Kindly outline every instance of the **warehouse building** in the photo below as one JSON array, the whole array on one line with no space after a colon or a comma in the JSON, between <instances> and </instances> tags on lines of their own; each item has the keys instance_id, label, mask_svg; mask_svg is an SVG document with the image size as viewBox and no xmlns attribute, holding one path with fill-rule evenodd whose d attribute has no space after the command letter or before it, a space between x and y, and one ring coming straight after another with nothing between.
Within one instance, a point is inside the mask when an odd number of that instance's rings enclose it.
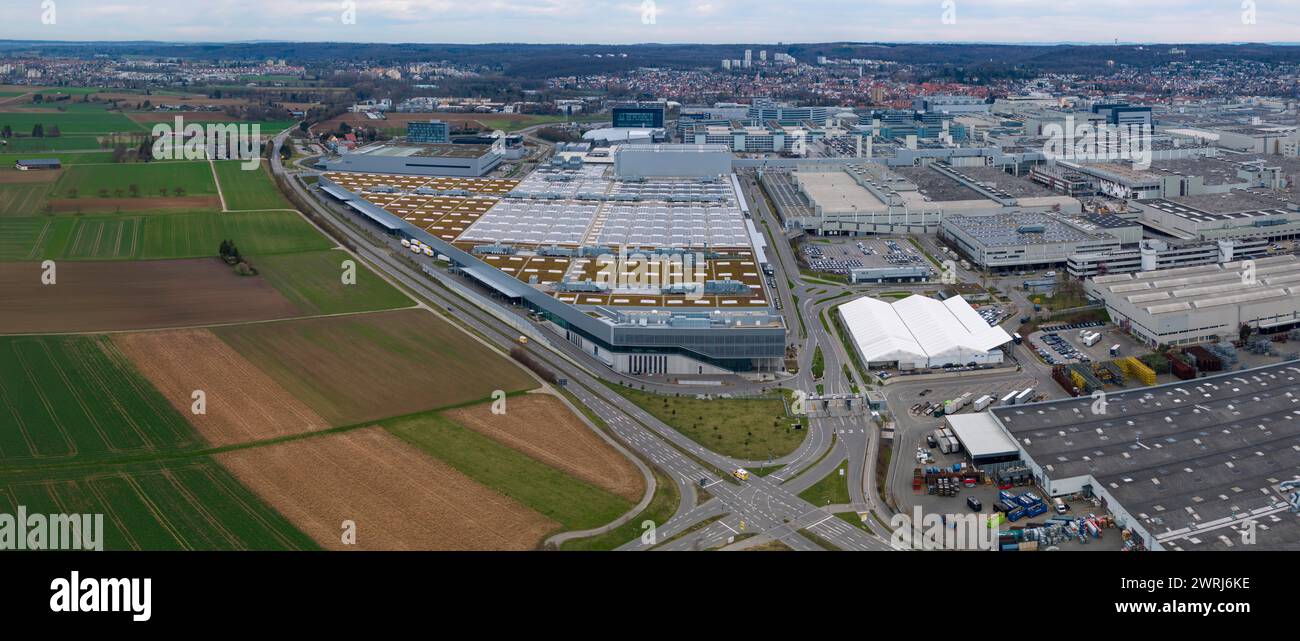
<instances>
[{"instance_id":1,"label":"warehouse building","mask_svg":"<svg viewBox=\"0 0 1300 641\"><path fill-rule=\"evenodd\" d=\"M1269 250L1270 241L1260 238L1245 238L1207 242L1176 239L1147 239L1134 246L1126 246L1119 250L1108 253L1083 253L1071 255L1067 260L1066 269L1072 277L1083 278L1101 275L1170 269L1215 264L1265 256Z\"/></svg>"},{"instance_id":2,"label":"warehouse building","mask_svg":"<svg viewBox=\"0 0 1300 641\"><path fill-rule=\"evenodd\" d=\"M985 469L1020 460L1020 452L1015 443L1006 433L989 412L976 412L964 414L946 414L943 421L950 427L974 466L978 468Z\"/></svg>"},{"instance_id":3,"label":"warehouse building","mask_svg":"<svg viewBox=\"0 0 1300 641\"><path fill-rule=\"evenodd\" d=\"M728 148L720 145L694 144L627 144L617 146L613 152L615 160L615 174L619 179L671 178L716 178L730 175L732 157Z\"/></svg>"},{"instance_id":4,"label":"warehouse building","mask_svg":"<svg viewBox=\"0 0 1300 641\"><path fill-rule=\"evenodd\" d=\"M1300 259L1292 255L1287 255L1195 267L1099 276L1085 282L1085 292L1103 302L1113 321L1127 325L1131 332L1150 345L1190 345L1212 341L1220 337L1237 335L1242 324L1247 324L1265 333L1283 331L1300 326Z\"/></svg>"},{"instance_id":5,"label":"warehouse building","mask_svg":"<svg viewBox=\"0 0 1300 641\"><path fill-rule=\"evenodd\" d=\"M378 143L322 161L323 168L329 171L337 171L428 176L480 177L489 173L501 163L503 156L490 146L451 144Z\"/></svg>"},{"instance_id":6,"label":"warehouse building","mask_svg":"<svg viewBox=\"0 0 1300 641\"><path fill-rule=\"evenodd\" d=\"M1091 397L995 408L988 412L1012 441L1040 486L1051 496L1086 495L1096 497L1147 550L1300 549L1300 421L1292 420L1300 393L1300 367L1295 361L1153 387L1108 393L1101 412Z\"/></svg>"},{"instance_id":7,"label":"warehouse building","mask_svg":"<svg viewBox=\"0 0 1300 641\"><path fill-rule=\"evenodd\" d=\"M989 216L949 215L942 219L939 236L981 268L993 270L1018 270L1050 267L1062 264L1075 254L1111 254L1121 249L1120 232L1112 233L1103 225L1081 218L1039 212L1016 212Z\"/></svg>"},{"instance_id":8,"label":"warehouse building","mask_svg":"<svg viewBox=\"0 0 1300 641\"><path fill-rule=\"evenodd\" d=\"M413 121L407 123L407 142L421 144L450 144L450 127L448 123L438 120L430 120L428 121Z\"/></svg>"},{"instance_id":9,"label":"warehouse building","mask_svg":"<svg viewBox=\"0 0 1300 641\"><path fill-rule=\"evenodd\" d=\"M1205 240L1249 238L1261 238L1272 241L1300 237L1300 204L1291 202L1268 190L1235 190L1229 193L1140 200L1130 203L1130 207L1140 214L1142 224L1156 231L1179 238Z\"/></svg>"},{"instance_id":10,"label":"warehouse building","mask_svg":"<svg viewBox=\"0 0 1300 641\"><path fill-rule=\"evenodd\" d=\"M1013 340L1001 327L992 327L960 295L941 301L919 295L914 295L893 303L868 297L863 297L842 305L838 309L862 362L871 368L930 369L952 366L1001 364L1005 354L998 348Z\"/></svg>"},{"instance_id":11,"label":"warehouse building","mask_svg":"<svg viewBox=\"0 0 1300 641\"><path fill-rule=\"evenodd\" d=\"M16 161L15 168L20 171L43 170L54 170L61 169L62 165L60 159L26 159Z\"/></svg>"}]
</instances>

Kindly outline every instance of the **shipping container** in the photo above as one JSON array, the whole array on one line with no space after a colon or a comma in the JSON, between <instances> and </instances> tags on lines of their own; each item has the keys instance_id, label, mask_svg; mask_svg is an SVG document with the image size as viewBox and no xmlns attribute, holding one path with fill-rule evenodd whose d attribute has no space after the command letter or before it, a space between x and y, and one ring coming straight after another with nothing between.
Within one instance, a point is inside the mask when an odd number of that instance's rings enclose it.
<instances>
[{"instance_id":1,"label":"shipping container","mask_svg":"<svg viewBox=\"0 0 1300 641\"><path fill-rule=\"evenodd\" d=\"M1017 391L1012 391L1007 394L1001 399L1000 404L1004 406L1010 405L1014 405L1016 397L1018 393Z\"/></svg>"},{"instance_id":2,"label":"shipping container","mask_svg":"<svg viewBox=\"0 0 1300 641\"><path fill-rule=\"evenodd\" d=\"M974 405L974 411L979 412L987 408L993 402L994 398L988 394L979 398Z\"/></svg>"},{"instance_id":3,"label":"shipping container","mask_svg":"<svg viewBox=\"0 0 1300 641\"><path fill-rule=\"evenodd\" d=\"M1016 405L1028 403L1034 394L1034 388L1031 387L1024 390L1017 394L1015 401Z\"/></svg>"}]
</instances>

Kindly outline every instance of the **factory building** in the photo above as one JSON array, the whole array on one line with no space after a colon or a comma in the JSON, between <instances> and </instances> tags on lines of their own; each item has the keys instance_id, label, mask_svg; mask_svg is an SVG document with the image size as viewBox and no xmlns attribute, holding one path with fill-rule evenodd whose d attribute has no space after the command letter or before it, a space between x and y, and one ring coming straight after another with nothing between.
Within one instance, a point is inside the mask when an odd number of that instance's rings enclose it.
<instances>
[{"instance_id":1,"label":"factory building","mask_svg":"<svg viewBox=\"0 0 1300 641\"><path fill-rule=\"evenodd\" d=\"M698 144L722 145L737 153L781 153L793 155L802 155L809 145L825 137L825 130L811 123L795 124L779 124L774 121L761 122L754 124L743 124L737 120L718 124L697 124L680 132L684 142Z\"/></svg>"},{"instance_id":2,"label":"factory building","mask_svg":"<svg viewBox=\"0 0 1300 641\"><path fill-rule=\"evenodd\" d=\"M450 144L450 127L448 123L438 120L430 120L428 121L413 121L407 123L407 142L418 144Z\"/></svg>"},{"instance_id":3,"label":"factory building","mask_svg":"<svg viewBox=\"0 0 1300 641\"><path fill-rule=\"evenodd\" d=\"M1066 268L1071 277L1082 278L1111 274L1150 271L1215 264L1265 256L1269 250L1269 241L1259 238L1247 238L1206 242L1152 239L1143 240L1136 246L1123 248L1109 253L1084 253L1071 255L1066 261Z\"/></svg>"},{"instance_id":4,"label":"factory building","mask_svg":"<svg viewBox=\"0 0 1300 641\"><path fill-rule=\"evenodd\" d=\"M1179 238L1205 240L1260 238L1272 241L1300 237L1300 205L1287 201L1268 191L1235 191L1228 194L1211 194L1165 199L1148 199L1129 203L1131 208L1140 215L1143 224L1161 233Z\"/></svg>"},{"instance_id":5,"label":"factory building","mask_svg":"<svg viewBox=\"0 0 1300 641\"><path fill-rule=\"evenodd\" d=\"M918 294L893 303L866 297L841 305L838 309L862 362L871 368L884 367L904 370L944 368L949 366L982 365L995 365L1003 362L1004 354L1000 347L1013 339L1003 328L990 326L960 295L941 301Z\"/></svg>"},{"instance_id":6,"label":"factory building","mask_svg":"<svg viewBox=\"0 0 1300 641\"><path fill-rule=\"evenodd\" d=\"M938 236L983 269L998 270L1033 269L1061 265L1075 254L1110 254L1120 250L1122 243L1120 237L1085 219L1048 213L1020 212L988 216L948 215L942 221Z\"/></svg>"},{"instance_id":7,"label":"factory building","mask_svg":"<svg viewBox=\"0 0 1300 641\"><path fill-rule=\"evenodd\" d=\"M379 143L326 159L321 164L326 171L337 171L428 176L479 177L486 175L501 163L503 157L490 146L453 144L445 145L430 145L406 143Z\"/></svg>"},{"instance_id":8,"label":"factory building","mask_svg":"<svg viewBox=\"0 0 1300 641\"><path fill-rule=\"evenodd\" d=\"M731 154L728 148L720 145L696 144L628 144L617 146L613 153L615 160L615 176L624 179L637 179L657 177L700 178L727 176L731 174Z\"/></svg>"},{"instance_id":9,"label":"factory building","mask_svg":"<svg viewBox=\"0 0 1300 641\"><path fill-rule=\"evenodd\" d=\"M998 407L986 412L1016 447L1020 458L1046 493L1052 497L1091 496L1116 517L1118 527L1128 529L1139 549L1162 551L1241 549L1248 541L1254 550L1293 550L1300 546L1300 521L1295 506L1300 505L1300 447L1300 421L1293 420L1295 398L1300 395L1300 368L1295 361L1151 387L1106 393L1104 411L1097 411L1096 399L1088 396L1019 406Z\"/></svg>"},{"instance_id":10,"label":"factory building","mask_svg":"<svg viewBox=\"0 0 1300 641\"><path fill-rule=\"evenodd\" d=\"M991 105L983 98L976 96L952 95L932 95L913 98L913 108L919 112L954 113L989 113Z\"/></svg>"},{"instance_id":11,"label":"factory building","mask_svg":"<svg viewBox=\"0 0 1300 641\"><path fill-rule=\"evenodd\" d=\"M1149 345L1190 345L1213 341L1220 337L1236 336L1244 323L1266 334L1300 327L1300 259L1290 255L1194 267L1099 276L1085 282L1085 291L1094 298L1103 301L1112 320L1123 325Z\"/></svg>"}]
</instances>

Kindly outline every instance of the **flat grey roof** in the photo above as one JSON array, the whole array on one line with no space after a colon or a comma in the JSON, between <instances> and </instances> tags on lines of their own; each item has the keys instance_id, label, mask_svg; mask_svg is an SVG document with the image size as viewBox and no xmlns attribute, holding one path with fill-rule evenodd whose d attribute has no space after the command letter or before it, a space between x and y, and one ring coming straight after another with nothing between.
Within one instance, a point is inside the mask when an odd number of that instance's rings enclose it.
<instances>
[{"instance_id":1,"label":"flat grey roof","mask_svg":"<svg viewBox=\"0 0 1300 641\"><path fill-rule=\"evenodd\" d=\"M988 200L984 195L939 172L927 167L900 167L891 169L916 184L919 192L936 202L945 202L971 200Z\"/></svg>"},{"instance_id":2,"label":"flat grey roof","mask_svg":"<svg viewBox=\"0 0 1300 641\"><path fill-rule=\"evenodd\" d=\"M1300 547L1300 519L1286 504L1286 493L1277 488L1281 482L1300 478L1300 360L1154 387L1107 393L1104 413L1093 414L1095 398L1085 397L989 410L1049 478L1062 479L1090 475L1167 549L1226 549L1241 546L1241 539L1232 528L1251 518L1257 523L1257 550Z\"/></svg>"},{"instance_id":3,"label":"flat grey roof","mask_svg":"<svg viewBox=\"0 0 1300 641\"><path fill-rule=\"evenodd\" d=\"M1079 230L1045 214L1033 212L1016 212L986 216L949 215L944 218L944 223L965 232L985 248L1010 247L1055 243L1114 240L1110 235L1103 232L1092 234ZM1025 225L1042 225L1044 232L1020 233L1019 228Z\"/></svg>"}]
</instances>

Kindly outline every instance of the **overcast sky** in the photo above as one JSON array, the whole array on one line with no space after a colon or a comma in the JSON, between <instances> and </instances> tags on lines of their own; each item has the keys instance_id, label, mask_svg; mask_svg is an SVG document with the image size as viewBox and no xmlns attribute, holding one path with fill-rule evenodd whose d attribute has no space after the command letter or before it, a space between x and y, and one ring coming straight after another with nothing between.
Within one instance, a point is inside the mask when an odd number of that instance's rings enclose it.
<instances>
[{"instance_id":1,"label":"overcast sky","mask_svg":"<svg viewBox=\"0 0 1300 641\"><path fill-rule=\"evenodd\" d=\"M379 0L2 0L6 19L0 23L0 39L214 41L269 40L379 42L683 43L749 43L858 41L1053 42L1300 42L1300 0L814 0Z\"/></svg>"}]
</instances>

